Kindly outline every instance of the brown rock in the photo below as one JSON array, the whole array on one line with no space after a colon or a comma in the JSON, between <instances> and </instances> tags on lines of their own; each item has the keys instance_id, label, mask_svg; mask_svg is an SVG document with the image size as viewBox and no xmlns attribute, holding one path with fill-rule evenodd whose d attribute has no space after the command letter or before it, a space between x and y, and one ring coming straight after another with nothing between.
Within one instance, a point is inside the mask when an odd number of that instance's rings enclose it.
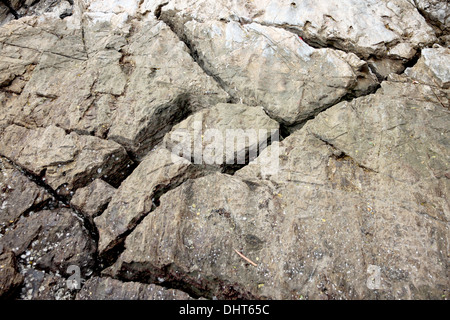
<instances>
[{"instance_id":1,"label":"brown rock","mask_svg":"<svg viewBox=\"0 0 450 320\"><path fill-rule=\"evenodd\" d=\"M27 170L37 176L42 176L46 183L55 190L63 192L81 187L99 177L105 177L114 182L114 174L126 165L129 160L125 149L113 141L103 140L96 137L79 135L73 132L68 134L62 129L55 126L45 128L29 129L15 125L10 125L0 136L0 146L1 154Z\"/></svg>"},{"instance_id":2,"label":"brown rock","mask_svg":"<svg viewBox=\"0 0 450 320\"><path fill-rule=\"evenodd\" d=\"M107 183L100 179L96 179L90 184L86 187L78 189L71 200L71 204L73 208L80 211L83 215L93 223L93 219L104 211L115 193L116 189Z\"/></svg>"},{"instance_id":3,"label":"brown rock","mask_svg":"<svg viewBox=\"0 0 450 320\"><path fill-rule=\"evenodd\" d=\"M17 292L23 281L23 276L18 272L17 267L15 256L12 252L9 251L0 255L0 299L6 299L13 298Z\"/></svg>"}]
</instances>

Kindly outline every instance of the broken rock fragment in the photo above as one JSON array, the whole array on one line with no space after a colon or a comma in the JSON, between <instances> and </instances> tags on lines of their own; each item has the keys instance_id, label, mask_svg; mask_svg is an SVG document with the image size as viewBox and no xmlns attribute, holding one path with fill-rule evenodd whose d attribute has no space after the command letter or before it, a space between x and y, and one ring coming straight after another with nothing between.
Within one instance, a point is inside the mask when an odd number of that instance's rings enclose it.
<instances>
[{"instance_id":1,"label":"broken rock fragment","mask_svg":"<svg viewBox=\"0 0 450 320\"><path fill-rule=\"evenodd\" d=\"M92 183L85 187L77 190L71 200L72 207L80 211L92 224L94 218L103 212L112 198L116 190L112 186L100 179L95 179Z\"/></svg>"},{"instance_id":2,"label":"broken rock fragment","mask_svg":"<svg viewBox=\"0 0 450 320\"><path fill-rule=\"evenodd\" d=\"M173 127L171 131L165 137L163 142L165 147L177 155L182 156L196 164L205 164L221 166L228 164L243 164L247 161L252 160L267 146L269 139L279 139L279 124L267 116L261 107L252 107L240 104L218 104L213 107L199 111Z\"/></svg>"},{"instance_id":3,"label":"broken rock fragment","mask_svg":"<svg viewBox=\"0 0 450 320\"><path fill-rule=\"evenodd\" d=\"M254 23L242 25L233 21L229 22L209 21L202 23L192 20L184 24L184 36L195 51L204 67L218 79L235 100L248 105L263 107L271 117L287 125L292 125L303 121L348 95L356 95L373 90L377 85L376 77L369 70L366 63L353 54L329 49L314 49L289 31Z\"/></svg>"},{"instance_id":4,"label":"broken rock fragment","mask_svg":"<svg viewBox=\"0 0 450 320\"><path fill-rule=\"evenodd\" d=\"M96 178L103 177L109 181L114 181L114 174L120 172L129 162L128 156L124 148L113 141L103 140L96 137L79 135L73 132L68 134L61 128L50 126L46 128L29 129L15 125L10 125L0 136L0 151L2 155L36 176L40 176L53 190L59 190L64 193L83 186Z\"/></svg>"},{"instance_id":5,"label":"broken rock fragment","mask_svg":"<svg viewBox=\"0 0 450 320\"><path fill-rule=\"evenodd\" d=\"M128 178L122 183L104 212L94 220L99 232L99 253L105 254L123 241L123 237L136 226L139 221L147 214L155 208L161 194L190 178L196 177L200 172L186 159L176 156L169 151L163 148L158 148L148 154Z\"/></svg>"},{"instance_id":6,"label":"broken rock fragment","mask_svg":"<svg viewBox=\"0 0 450 320\"><path fill-rule=\"evenodd\" d=\"M0 228L2 229L14 223L23 215L33 210L38 210L46 204L51 197L49 193L43 188L34 183L5 159L0 157Z\"/></svg>"}]
</instances>

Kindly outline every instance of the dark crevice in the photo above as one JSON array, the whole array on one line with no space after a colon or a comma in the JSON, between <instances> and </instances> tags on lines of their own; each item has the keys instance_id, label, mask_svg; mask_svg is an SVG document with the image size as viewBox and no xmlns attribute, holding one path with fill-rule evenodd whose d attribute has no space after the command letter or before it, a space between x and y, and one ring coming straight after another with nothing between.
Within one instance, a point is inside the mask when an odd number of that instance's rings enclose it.
<instances>
[{"instance_id":1,"label":"dark crevice","mask_svg":"<svg viewBox=\"0 0 450 320\"><path fill-rule=\"evenodd\" d=\"M17 19L21 18L21 16L12 6L9 0L0 0L0 2L4 4L8 9L11 14L13 15L15 19Z\"/></svg>"},{"instance_id":2,"label":"dark crevice","mask_svg":"<svg viewBox=\"0 0 450 320\"><path fill-rule=\"evenodd\" d=\"M350 161L365 171L369 172L378 173L378 172L370 168L363 165L358 162L352 157L334 145L334 144L315 133L311 133L313 136L324 143L335 151L333 156L332 156L336 161L348 160Z\"/></svg>"},{"instance_id":3,"label":"dark crevice","mask_svg":"<svg viewBox=\"0 0 450 320\"><path fill-rule=\"evenodd\" d=\"M420 58L421 56L421 48L419 48L414 56L404 64L405 69L414 67Z\"/></svg>"}]
</instances>

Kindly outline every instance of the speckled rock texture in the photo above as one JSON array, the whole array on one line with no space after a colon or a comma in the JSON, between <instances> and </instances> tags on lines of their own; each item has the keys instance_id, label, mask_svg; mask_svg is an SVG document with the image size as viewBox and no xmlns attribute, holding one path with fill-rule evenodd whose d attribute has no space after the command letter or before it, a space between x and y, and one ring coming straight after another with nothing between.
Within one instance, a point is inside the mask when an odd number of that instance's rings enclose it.
<instances>
[{"instance_id":1,"label":"speckled rock texture","mask_svg":"<svg viewBox=\"0 0 450 320\"><path fill-rule=\"evenodd\" d=\"M449 298L450 202L450 10L448 1L423 0L276 0L51 0L0 0L0 299L43 300L142 300L247 299L440 300Z\"/></svg>"}]
</instances>

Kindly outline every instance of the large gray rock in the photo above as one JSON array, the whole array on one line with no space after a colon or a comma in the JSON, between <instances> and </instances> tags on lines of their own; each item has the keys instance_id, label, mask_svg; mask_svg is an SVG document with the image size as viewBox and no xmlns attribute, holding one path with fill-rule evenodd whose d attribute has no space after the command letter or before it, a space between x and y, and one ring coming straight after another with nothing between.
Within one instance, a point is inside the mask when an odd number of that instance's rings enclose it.
<instances>
[{"instance_id":1,"label":"large gray rock","mask_svg":"<svg viewBox=\"0 0 450 320\"><path fill-rule=\"evenodd\" d=\"M79 135L73 132L68 134L61 128L50 126L46 128L29 129L16 125L12 125L7 127L0 136L0 153L23 168L37 176L42 176L44 181L51 187L62 192L75 189L85 185L96 178L105 177L114 181L114 174L123 169L130 161L124 148L115 142L101 139L91 136Z\"/></svg>"},{"instance_id":2,"label":"large gray rock","mask_svg":"<svg viewBox=\"0 0 450 320\"><path fill-rule=\"evenodd\" d=\"M125 250L112 270L115 276L126 279L153 282L157 277L188 284L194 293L208 297L228 298L233 297L291 299L303 297L314 299L440 299L450 283L446 277L450 210L446 195L450 190L447 164L450 158L448 137L443 134L450 120L448 112L441 103L448 90L420 83L405 76L397 76L383 83L377 93L339 104L325 111L280 143L276 142L261 153L260 157L279 148L279 170L275 174L263 176L261 166L269 165L257 160L231 176L216 174L189 181L161 197L161 205L143 220L125 241Z\"/></svg>"},{"instance_id":3,"label":"large gray rock","mask_svg":"<svg viewBox=\"0 0 450 320\"><path fill-rule=\"evenodd\" d=\"M370 72L366 63L353 54L329 49L314 49L290 32L279 28L263 26L256 23L242 25L237 22L206 21L202 23L192 20L183 25L183 35L197 53L204 68L217 77L226 89L237 101L254 106L263 106L271 117L288 125L296 124L314 115L326 107L332 105L347 95L358 95L373 90L377 85L376 77Z\"/></svg>"},{"instance_id":4,"label":"large gray rock","mask_svg":"<svg viewBox=\"0 0 450 320\"><path fill-rule=\"evenodd\" d=\"M219 104L213 107L199 111L173 127L171 131L164 137L163 144L168 150L197 164L205 164L221 166L228 164L244 164L247 156L252 160L266 147L270 138L279 138L279 123L267 116L261 107L251 107L240 104Z\"/></svg>"},{"instance_id":5,"label":"large gray rock","mask_svg":"<svg viewBox=\"0 0 450 320\"><path fill-rule=\"evenodd\" d=\"M21 272L24 278L23 284L20 296L20 299L25 300L73 300L77 291L69 289L67 280L58 273L48 273L31 268L24 268Z\"/></svg>"},{"instance_id":6,"label":"large gray rock","mask_svg":"<svg viewBox=\"0 0 450 320\"><path fill-rule=\"evenodd\" d=\"M133 282L123 282L110 278L105 278L93 277L86 282L83 287L78 293L76 297L77 300L188 300L192 299L189 295L181 291L172 289L167 289L153 284L149 285Z\"/></svg>"},{"instance_id":7,"label":"large gray rock","mask_svg":"<svg viewBox=\"0 0 450 320\"><path fill-rule=\"evenodd\" d=\"M123 241L124 235L133 229L142 218L156 207L161 194L190 178L196 177L200 172L187 160L172 154L171 152L163 148L160 148L150 152L128 178L122 183L104 212L94 220L99 232L99 238L98 249L101 254L105 254Z\"/></svg>"},{"instance_id":8,"label":"large gray rock","mask_svg":"<svg viewBox=\"0 0 450 320\"><path fill-rule=\"evenodd\" d=\"M104 211L111 200L116 190L112 186L100 179L95 179L92 183L85 187L77 190L74 195L70 202L72 207L80 212L93 224L93 219Z\"/></svg>"},{"instance_id":9,"label":"large gray rock","mask_svg":"<svg viewBox=\"0 0 450 320\"><path fill-rule=\"evenodd\" d=\"M73 0L42 0L38 1L32 0L7 0L0 2L0 26L12 20L29 15L39 15L45 13L56 18L58 17L62 19L72 14L72 10Z\"/></svg>"}]
</instances>

